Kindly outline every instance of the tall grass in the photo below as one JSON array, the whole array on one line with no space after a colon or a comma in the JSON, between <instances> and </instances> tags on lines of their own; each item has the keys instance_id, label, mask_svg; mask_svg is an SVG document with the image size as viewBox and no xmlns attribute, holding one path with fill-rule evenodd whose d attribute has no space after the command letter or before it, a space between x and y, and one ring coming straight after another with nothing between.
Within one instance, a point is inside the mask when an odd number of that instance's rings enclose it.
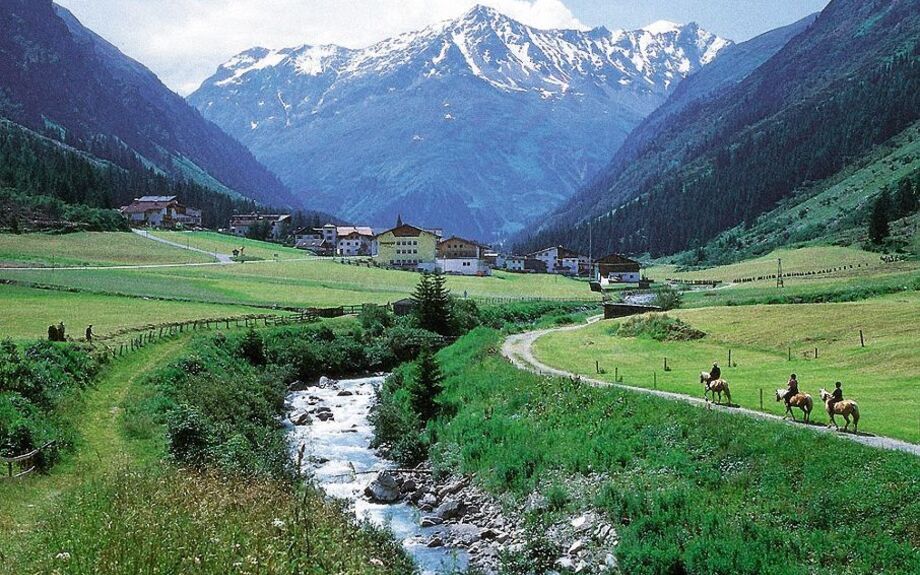
<instances>
[{"instance_id":1,"label":"tall grass","mask_svg":"<svg viewBox=\"0 0 920 575\"><path fill-rule=\"evenodd\" d=\"M400 547L387 533L348 520L346 511L309 488L297 488L285 482L236 478L220 475L194 473L166 468L160 471L120 471L92 481L66 496L36 535L36 541L17 566L17 573L51 573L63 575L148 575L170 573L189 575L288 575L292 574L407 575L416 571Z\"/></svg>"},{"instance_id":2,"label":"tall grass","mask_svg":"<svg viewBox=\"0 0 920 575\"><path fill-rule=\"evenodd\" d=\"M441 420L435 429L439 442L432 451L439 467L477 475L488 489L522 498L536 490L548 490L559 476L601 476L593 505L616 524L621 539L616 551L623 572L633 574L714 573L828 574L835 573L920 573L920 461L915 456L872 449L833 437L613 389L596 389L568 379L540 377L516 370L499 356L500 338L495 331L479 329L439 354L447 388L440 400L455 416Z\"/></svg>"}]
</instances>

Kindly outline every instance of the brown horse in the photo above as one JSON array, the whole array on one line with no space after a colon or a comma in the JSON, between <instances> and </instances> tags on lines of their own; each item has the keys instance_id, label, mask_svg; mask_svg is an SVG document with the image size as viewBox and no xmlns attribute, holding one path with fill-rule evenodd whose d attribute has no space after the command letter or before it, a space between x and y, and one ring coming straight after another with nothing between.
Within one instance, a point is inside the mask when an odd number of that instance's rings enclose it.
<instances>
[{"instance_id":1,"label":"brown horse","mask_svg":"<svg viewBox=\"0 0 920 575\"><path fill-rule=\"evenodd\" d=\"M836 422L835 415L841 415L845 420L845 424L844 431L848 431L848 427L852 418L854 426L854 433L858 433L858 424L860 416L858 406L856 402L851 400L843 400L832 405L831 402L833 398L831 394L825 388L820 389L821 398L825 403L827 413L836 430L840 430Z\"/></svg>"},{"instance_id":2,"label":"brown horse","mask_svg":"<svg viewBox=\"0 0 920 575\"><path fill-rule=\"evenodd\" d=\"M803 420L806 424L810 422L810 417L813 407L813 398L808 394L800 393L789 399L784 417L791 416L794 421L796 421L792 407L800 408L804 412ZM776 389L776 402L783 401L786 391L785 389Z\"/></svg>"},{"instance_id":3,"label":"brown horse","mask_svg":"<svg viewBox=\"0 0 920 575\"><path fill-rule=\"evenodd\" d=\"M712 380L707 372L702 372L700 382L705 385L704 399L709 400L709 394L712 393L714 399L718 396L718 404L722 404L722 395L725 394L728 404L732 404L731 394L728 382L724 379Z\"/></svg>"}]
</instances>

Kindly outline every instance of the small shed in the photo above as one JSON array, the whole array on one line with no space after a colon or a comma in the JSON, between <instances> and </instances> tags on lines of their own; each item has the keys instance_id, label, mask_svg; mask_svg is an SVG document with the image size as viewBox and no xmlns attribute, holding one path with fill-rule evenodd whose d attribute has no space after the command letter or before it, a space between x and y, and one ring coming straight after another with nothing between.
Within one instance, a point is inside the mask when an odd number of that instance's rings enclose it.
<instances>
[{"instance_id":1,"label":"small shed","mask_svg":"<svg viewBox=\"0 0 920 575\"><path fill-rule=\"evenodd\" d=\"M406 298L393 303L392 306L394 314L399 317L410 315L414 312L417 306L417 302L410 298Z\"/></svg>"}]
</instances>

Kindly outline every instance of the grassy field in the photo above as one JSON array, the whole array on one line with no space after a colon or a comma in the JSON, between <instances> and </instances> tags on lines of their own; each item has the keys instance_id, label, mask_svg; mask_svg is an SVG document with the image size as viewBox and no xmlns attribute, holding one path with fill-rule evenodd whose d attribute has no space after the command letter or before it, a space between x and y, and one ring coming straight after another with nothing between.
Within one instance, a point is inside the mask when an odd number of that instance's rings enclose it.
<instances>
[{"instance_id":1,"label":"grassy field","mask_svg":"<svg viewBox=\"0 0 920 575\"><path fill-rule=\"evenodd\" d=\"M87 325L93 324L95 334L102 337L121 330L151 325L200 319L230 318L256 314L272 313L268 310L241 306L186 302L170 302L84 293L75 293L4 285L0 285L0 298L3 302L3 308L0 314L0 339L9 338L16 340L36 339L46 337L48 326L63 321L71 337L82 338Z\"/></svg>"},{"instance_id":2,"label":"grassy field","mask_svg":"<svg viewBox=\"0 0 920 575\"><path fill-rule=\"evenodd\" d=\"M851 266L869 267L873 272L886 268L880 254L849 247L821 246L796 249L784 249L776 250L765 256L733 264L705 269L679 272L675 266L658 266L649 268L646 272L649 277L658 281L662 281L667 278L685 280L708 280L730 282L737 279L772 275L777 273L778 260L782 258L784 273L815 272L838 267ZM847 276L846 272L841 272L836 277ZM775 284L775 280L765 282Z\"/></svg>"},{"instance_id":3,"label":"grassy field","mask_svg":"<svg viewBox=\"0 0 920 575\"><path fill-rule=\"evenodd\" d=\"M618 373L628 385L656 388L700 397L699 373L718 360L723 367L723 376L731 382L734 401L745 407L759 409L760 390L764 390L764 410L781 415L783 408L773 400L774 389L784 386L791 372L797 373L803 390L817 397L820 387L831 388L836 380L842 380L847 397L859 401L862 417L859 430L920 442L920 355L916 352L920 334L920 292L909 292L854 303L728 307L681 310L669 314L708 334L703 340L660 342L647 337L626 338L615 335L617 322L601 322L583 330L551 334L537 341L534 352L541 361L566 370L612 381ZM819 401L814 420L823 423L828 420ZM866 348L860 346L859 329L865 330ZM595 360L607 374L595 375ZM728 349L736 366L728 367ZM664 358L668 358L669 372L664 372Z\"/></svg>"},{"instance_id":4,"label":"grassy field","mask_svg":"<svg viewBox=\"0 0 920 575\"><path fill-rule=\"evenodd\" d=\"M174 264L214 262L214 258L204 254L184 250L142 238L132 233L106 232L83 232L64 235L44 234L0 234L0 267L51 267Z\"/></svg>"},{"instance_id":5,"label":"grassy field","mask_svg":"<svg viewBox=\"0 0 920 575\"><path fill-rule=\"evenodd\" d=\"M252 262L241 265L129 270L29 271L0 270L0 278L75 288L102 293L112 293L151 297L180 298L201 301L222 303L289 306L325 306L391 302L411 296L420 276L414 273L348 265L327 260L279 262ZM491 278L449 277L448 285L455 295L479 298L593 298L587 283L557 276L513 274L498 272Z\"/></svg>"},{"instance_id":6,"label":"grassy field","mask_svg":"<svg viewBox=\"0 0 920 575\"><path fill-rule=\"evenodd\" d=\"M916 456L868 448L829 434L808 433L805 429L713 411L622 390L593 388L565 378L542 377L515 369L499 353L501 334L479 329L439 354L446 392L439 398L445 414L435 425L437 465L456 471L475 474L479 483L504 496L515 509L527 509L526 520L532 527L530 570L551 569L563 541L553 540L549 527L591 510L616 526L619 539L614 550L622 572L637 575L674 573L803 575L834 574L915 574L920 568L920 460ZM596 345L607 344L603 330L601 325ZM741 336L756 341L756 333Z\"/></svg>"},{"instance_id":7,"label":"grassy field","mask_svg":"<svg viewBox=\"0 0 920 575\"><path fill-rule=\"evenodd\" d=\"M234 249L244 248L244 255L248 257L269 260L277 259L284 260L309 258L310 254L304 251L284 246L212 232L186 232L154 231L151 235L177 243L209 252L231 255Z\"/></svg>"}]
</instances>

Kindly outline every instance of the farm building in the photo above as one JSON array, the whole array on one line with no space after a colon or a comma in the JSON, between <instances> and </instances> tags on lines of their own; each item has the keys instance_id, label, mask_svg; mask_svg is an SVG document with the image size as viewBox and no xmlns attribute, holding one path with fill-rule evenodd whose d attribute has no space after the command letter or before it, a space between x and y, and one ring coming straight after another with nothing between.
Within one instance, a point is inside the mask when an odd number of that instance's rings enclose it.
<instances>
[{"instance_id":1,"label":"farm building","mask_svg":"<svg viewBox=\"0 0 920 575\"><path fill-rule=\"evenodd\" d=\"M144 196L134 200L132 204L123 207L119 210L129 221L133 225L148 226L160 228L172 228L178 225L193 227L200 227L203 219L201 210L187 207L180 203L176 196Z\"/></svg>"},{"instance_id":2,"label":"farm building","mask_svg":"<svg viewBox=\"0 0 920 575\"><path fill-rule=\"evenodd\" d=\"M613 283L639 283L641 280L641 264L627 257L616 254L612 254L599 259L594 265L594 269L593 278L603 286Z\"/></svg>"},{"instance_id":3,"label":"farm building","mask_svg":"<svg viewBox=\"0 0 920 575\"><path fill-rule=\"evenodd\" d=\"M288 214L279 215L277 214L243 214L241 215L236 215L231 218L229 230L231 234L242 237L249 235L252 229L261 224L268 226L268 237L275 240L282 239L286 234L292 217Z\"/></svg>"},{"instance_id":4,"label":"farm building","mask_svg":"<svg viewBox=\"0 0 920 575\"><path fill-rule=\"evenodd\" d=\"M485 247L476 242L454 236L439 243L437 249L437 264L441 271L448 274L483 276L491 275L492 271L490 267L483 257L486 251Z\"/></svg>"},{"instance_id":5,"label":"farm building","mask_svg":"<svg viewBox=\"0 0 920 575\"><path fill-rule=\"evenodd\" d=\"M375 241L377 248L376 256L378 263L384 266L429 271L435 271L437 264L437 247L440 237L433 232L409 225L403 224L376 236Z\"/></svg>"},{"instance_id":6,"label":"farm building","mask_svg":"<svg viewBox=\"0 0 920 575\"><path fill-rule=\"evenodd\" d=\"M590 274L591 263L589 258L562 246L557 246L548 248L529 254L527 258L541 260L546 266L546 273L561 274L575 276L584 276Z\"/></svg>"},{"instance_id":7,"label":"farm building","mask_svg":"<svg viewBox=\"0 0 920 575\"><path fill-rule=\"evenodd\" d=\"M546 265L544 261L538 259L521 256L507 256L503 258L503 267L506 271L522 273L547 273Z\"/></svg>"}]
</instances>

